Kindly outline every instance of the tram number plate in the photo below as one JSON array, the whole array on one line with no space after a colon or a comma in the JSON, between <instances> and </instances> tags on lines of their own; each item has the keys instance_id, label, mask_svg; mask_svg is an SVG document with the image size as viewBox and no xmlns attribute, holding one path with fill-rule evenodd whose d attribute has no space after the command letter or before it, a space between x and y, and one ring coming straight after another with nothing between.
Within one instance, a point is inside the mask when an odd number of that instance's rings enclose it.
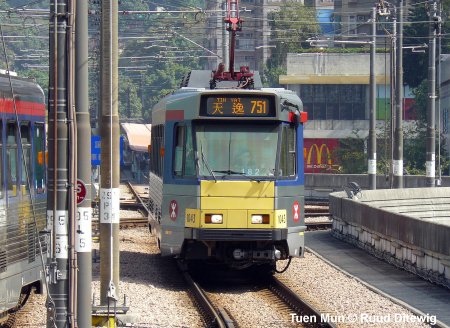
<instances>
[{"instance_id":1,"label":"tram number plate","mask_svg":"<svg viewBox=\"0 0 450 328\"><path fill-rule=\"evenodd\" d=\"M195 223L195 217L196 217L195 213L187 213L186 216L186 222L189 223Z\"/></svg>"},{"instance_id":2,"label":"tram number plate","mask_svg":"<svg viewBox=\"0 0 450 328\"><path fill-rule=\"evenodd\" d=\"M280 214L277 215L277 220L279 224L286 224L287 220L286 222L286 214L284 213Z\"/></svg>"}]
</instances>

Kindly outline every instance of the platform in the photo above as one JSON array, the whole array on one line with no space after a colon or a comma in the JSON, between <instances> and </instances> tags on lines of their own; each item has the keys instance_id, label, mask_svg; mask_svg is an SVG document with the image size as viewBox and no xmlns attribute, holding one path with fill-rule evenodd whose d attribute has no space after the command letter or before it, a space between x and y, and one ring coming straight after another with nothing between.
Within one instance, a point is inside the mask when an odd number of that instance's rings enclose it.
<instances>
[{"instance_id":1,"label":"platform","mask_svg":"<svg viewBox=\"0 0 450 328\"><path fill-rule=\"evenodd\" d=\"M333 217L333 233L340 238L396 265L438 284L450 287L450 222L450 188L446 187L439 188L413 188L369 190L349 190L330 194L330 212Z\"/></svg>"},{"instance_id":2,"label":"platform","mask_svg":"<svg viewBox=\"0 0 450 328\"><path fill-rule=\"evenodd\" d=\"M408 272L404 271L376 258L362 250L342 241L338 240L332 236L330 231L305 232L305 246L311 249L332 263L340 267L344 270L385 293L408 304L413 307L426 314L436 315L437 319L446 325L450 327L450 290L436 285L426 281Z\"/></svg>"}]
</instances>

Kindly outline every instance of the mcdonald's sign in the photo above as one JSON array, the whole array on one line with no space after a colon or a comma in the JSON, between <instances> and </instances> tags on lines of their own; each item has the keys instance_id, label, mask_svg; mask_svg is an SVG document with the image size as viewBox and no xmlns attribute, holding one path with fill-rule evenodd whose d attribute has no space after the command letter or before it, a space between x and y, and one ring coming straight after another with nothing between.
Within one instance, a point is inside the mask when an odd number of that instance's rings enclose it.
<instances>
[{"instance_id":1,"label":"mcdonald's sign","mask_svg":"<svg viewBox=\"0 0 450 328\"><path fill-rule=\"evenodd\" d=\"M339 145L338 139L304 139L304 151L305 169L305 173L322 173L328 172L335 167L334 151Z\"/></svg>"}]
</instances>

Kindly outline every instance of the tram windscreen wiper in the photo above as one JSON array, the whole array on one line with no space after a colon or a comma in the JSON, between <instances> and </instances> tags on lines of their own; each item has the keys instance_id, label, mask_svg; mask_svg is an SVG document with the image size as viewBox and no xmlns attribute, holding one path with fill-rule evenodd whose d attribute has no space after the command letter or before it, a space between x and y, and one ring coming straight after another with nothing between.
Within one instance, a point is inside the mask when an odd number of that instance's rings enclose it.
<instances>
[{"instance_id":1,"label":"tram windscreen wiper","mask_svg":"<svg viewBox=\"0 0 450 328\"><path fill-rule=\"evenodd\" d=\"M203 151L203 147L201 144L201 157L204 164L213 178L214 178L215 182L217 182L217 180L214 174L214 172L217 172L212 170L211 169L209 166L205 156L204 155Z\"/></svg>"},{"instance_id":2,"label":"tram windscreen wiper","mask_svg":"<svg viewBox=\"0 0 450 328\"><path fill-rule=\"evenodd\" d=\"M220 173L228 175L230 175L234 174L243 176L250 179L251 180L259 182L262 181L246 174L243 172L236 171L230 170L213 170L212 172L216 173Z\"/></svg>"}]
</instances>

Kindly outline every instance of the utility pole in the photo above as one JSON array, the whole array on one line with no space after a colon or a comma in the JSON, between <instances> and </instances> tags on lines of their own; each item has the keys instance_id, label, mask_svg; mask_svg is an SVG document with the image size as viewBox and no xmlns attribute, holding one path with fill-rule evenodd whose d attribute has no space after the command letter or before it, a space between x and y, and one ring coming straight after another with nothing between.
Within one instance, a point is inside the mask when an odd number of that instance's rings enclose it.
<instances>
[{"instance_id":1,"label":"utility pole","mask_svg":"<svg viewBox=\"0 0 450 328\"><path fill-rule=\"evenodd\" d=\"M102 5L101 46L102 61L101 66L101 116L100 120L101 138L101 173L100 196L100 299L101 305L106 306L112 310L116 307L119 283L119 248L120 194L119 181L120 177L119 164L119 127L118 104L118 0L103 0Z\"/></svg>"},{"instance_id":2,"label":"utility pole","mask_svg":"<svg viewBox=\"0 0 450 328\"><path fill-rule=\"evenodd\" d=\"M77 327L76 308L76 291L77 267L76 254L74 249L75 237L73 228L75 220L75 195L74 180L76 176L75 167L75 152L76 136L74 132L73 101L72 95L73 87L73 40L72 35L74 23L73 18L73 1L69 0L61 1L55 0L50 2L50 29L49 33L50 45L49 100L49 122L48 147L49 151L48 174L47 223L51 231L50 249L48 255L48 272L49 292L46 305L47 309L47 327L56 328Z\"/></svg>"},{"instance_id":3,"label":"utility pole","mask_svg":"<svg viewBox=\"0 0 450 328\"><path fill-rule=\"evenodd\" d=\"M376 158L376 92L375 64L376 54L376 18L377 14L376 11L377 9L375 5L372 10L372 41L370 45L370 113L369 135L368 160L368 164L369 186L372 191L376 189L376 176L377 171Z\"/></svg>"},{"instance_id":4,"label":"utility pole","mask_svg":"<svg viewBox=\"0 0 450 328\"><path fill-rule=\"evenodd\" d=\"M91 181L91 131L89 110L88 81L88 1L77 1L76 11L75 32L75 47L76 51L75 64L75 98L77 129L77 187L78 191L77 196L77 224L76 231L77 235L75 247L79 268L77 290L78 294L77 301L77 314L79 327L86 328L92 326L92 290L91 286L92 278L92 223L91 190L92 186Z\"/></svg>"},{"instance_id":5,"label":"utility pole","mask_svg":"<svg viewBox=\"0 0 450 328\"><path fill-rule=\"evenodd\" d=\"M402 48L403 46L403 0L399 0L398 21L398 29L396 63L396 71L395 88L396 92L395 113L394 148L394 157L393 166L394 178L393 182L394 188L403 188L403 130L402 126L403 122L403 52Z\"/></svg>"},{"instance_id":6,"label":"utility pole","mask_svg":"<svg viewBox=\"0 0 450 328\"><path fill-rule=\"evenodd\" d=\"M227 32L225 28L222 27L222 55L224 67L225 71L229 69L229 37ZM227 1L223 1L225 2L221 5L223 6L223 10L226 14L227 10ZM222 24L225 24L224 19L222 19Z\"/></svg>"},{"instance_id":7,"label":"utility pole","mask_svg":"<svg viewBox=\"0 0 450 328\"><path fill-rule=\"evenodd\" d=\"M441 73L442 65L441 67L442 36L442 25L439 20L438 31L437 30L438 35L437 54L438 59L437 64L438 65L437 70L437 86L438 90L437 105L438 118L437 122L438 130L438 173L437 171L438 176L436 182L436 186L441 186L442 181L441 158L441 136L440 138L441 132L441 82L442 80ZM439 17L442 17L442 0L439 3Z\"/></svg>"},{"instance_id":8,"label":"utility pole","mask_svg":"<svg viewBox=\"0 0 450 328\"><path fill-rule=\"evenodd\" d=\"M398 166L401 164L394 160L394 128L396 125L396 103L397 103L395 86L397 85L396 81L397 63L396 59L397 27L397 21L396 16L395 9L389 9L394 11L394 15L390 10L390 17L391 15L393 20L393 24L391 39L390 59L391 63L390 91L391 107L390 105L391 115L390 133L391 139L391 165L390 184L390 188L394 188L394 177L400 175L398 174L403 174L403 170Z\"/></svg>"},{"instance_id":9,"label":"utility pole","mask_svg":"<svg viewBox=\"0 0 450 328\"><path fill-rule=\"evenodd\" d=\"M430 16L431 20L429 30L429 57L428 80L428 95L427 118L427 130L426 153L426 187L435 187L435 110L436 88L436 40L437 30L440 24L440 18L437 14L437 2L433 1L430 11Z\"/></svg>"}]
</instances>

